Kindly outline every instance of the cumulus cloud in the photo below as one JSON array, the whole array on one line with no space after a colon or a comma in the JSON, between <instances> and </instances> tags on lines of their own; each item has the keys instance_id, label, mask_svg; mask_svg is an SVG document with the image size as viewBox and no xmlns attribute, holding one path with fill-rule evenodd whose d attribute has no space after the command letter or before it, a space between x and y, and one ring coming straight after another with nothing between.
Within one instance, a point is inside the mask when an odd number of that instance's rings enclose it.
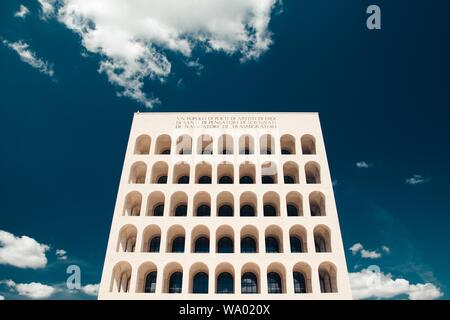
<instances>
[{"instance_id":1,"label":"cumulus cloud","mask_svg":"<svg viewBox=\"0 0 450 320\"><path fill-rule=\"evenodd\" d=\"M52 65L48 62L38 57L37 57L36 53L31 50L29 45L22 40L15 42L10 42L4 39L1 41L4 45L17 53L22 61L27 64L36 69L40 72L51 77L54 77L54 71Z\"/></svg>"},{"instance_id":2,"label":"cumulus cloud","mask_svg":"<svg viewBox=\"0 0 450 320\"><path fill-rule=\"evenodd\" d=\"M201 65L193 55L194 49L204 52L217 51L239 56L242 61L256 59L270 47L272 40L269 24L273 10L281 0L157 0L150 1L134 0L125 1L120 0L38 0L41 4L43 15L47 17L55 17L68 28L80 35L83 47L89 52L98 54L101 58L99 72L106 74L111 83L121 88L119 95L131 98L150 108L159 102L158 98L151 98L144 91L144 79L152 79L164 82L171 72L172 64L168 57L168 53L172 53L171 57L180 56L199 72Z\"/></svg>"},{"instance_id":3,"label":"cumulus cloud","mask_svg":"<svg viewBox=\"0 0 450 320\"><path fill-rule=\"evenodd\" d=\"M29 10L26 6L22 5L21 4L19 10L13 15L16 17L24 19L28 14L29 16L30 11Z\"/></svg>"},{"instance_id":4,"label":"cumulus cloud","mask_svg":"<svg viewBox=\"0 0 450 320\"><path fill-rule=\"evenodd\" d=\"M29 268L36 269L45 267L47 264L47 259L45 254L50 248L48 245L39 243L35 239L25 236L18 237L6 231L0 230L0 264L10 265L21 268Z\"/></svg>"},{"instance_id":5,"label":"cumulus cloud","mask_svg":"<svg viewBox=\"0 0 450 320\"><path fill-rule=\"evenodd\" d=\"M62 249L56 249L55 253L57 257L57 259L62 260L67 260L68 256L67 258L67 251L66 251Z\"/></svg>"},{"instance_id":6,"label":"cumulus cloud","mask_svg":"<svg viewBox=\"0 0 450 320\"><path fill-rule=\"evenodd\" d=\"M386 274L377 268L369 268L356 272L354 272L349 274L352 289L353 299L389 299L406 295L411 300L431 300L440 298L443 294L440 288L431 283L420 284L411 284L408 280L401 278L395 279L390 273Z\"/></svg>"},{"instance_id":7,"label":"cumulus cloud","mask_svg":"<svg viewBox=\"0 0 450 320\"><path fill-rule=\"evenodd\" d=\"M365 161L358 161L360 162L356 162L356 167L358 168L362 168L366 169L370 167L371 167L371 165Z\"/></svg>"},{"instance_id":8,"label":"cumulus cloud","mask_svg":"<svg viewBox=\"0 0 450 320\"><path fill-rule=\"evenodd\" d=\"M362 258L369 259L377 259L382 257L382 255L379 251L375 250L371 251L372 250L366 250L364 247L361 243L356 243L350 247L349 250L353 253L351 254L356 255L359 253ZM382 251L389 253L390 251L388 247L384 246L382 246Z\"/></svg>"},{"instance_id":9,"label":"cumulus cloud","mask_svg":"<svg viewBox=\"0 0 450 320\"><path fill-rule=\"evenodd\" d=\"M81 291L86 294L89 295L94 296L98 296L99 284L88 284L86 285L81 287Z\"/></svg>"},{"instance_id":10,"label":"cumulus cloud","mask_svg":"<svg viewBox=\"0 0 450 320\"><path fill-rule=\"evenodd\" d=\"M5 297L1 295L0 296L0 300L5 300Z\"/></svg>"},{"instance_id":11,"label":"cumulus cloud","mask_svg":"<svg viewBox=\"0 0 450 320\"><path fill-rule=\"evenodd\" d=\"M16 283L12 280L3 280L1 283L5 284L11 289L16 291L19 295L27 297L33 299L46 299L50 297L56 290L51 286L36 282L26 283Z\"/></svg>"},{"instance_id":12,"label":"cumulus cloud","mask_svg":"<svg viewBox=\"0 0 450 320\"><path fill-rule=\"evenodd\" d=\"M423 176L419 174L415 174L411 177L406 179L405 183L410 185L414 185L426 183L430 181L430 178L423 177Z\"/></svg>"}]
</instances>

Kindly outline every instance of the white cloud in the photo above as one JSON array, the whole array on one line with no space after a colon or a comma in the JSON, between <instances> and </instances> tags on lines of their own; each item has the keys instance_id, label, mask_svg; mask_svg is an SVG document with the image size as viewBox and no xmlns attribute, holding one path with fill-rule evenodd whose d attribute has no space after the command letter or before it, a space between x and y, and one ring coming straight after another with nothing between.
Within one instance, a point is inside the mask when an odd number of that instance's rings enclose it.
<instances>
[{"instance_id":1,"label":"white cloud","mask_svg":"<svg viewBox=\"0 0 450 320\"><path fill-rule=\"evenodd\" d=\"M367 268L358 272L354 272L349 274L354 299L388 299L405 295L411 300L430 300L440 298L444 293L432 283L418 284L411 284L408 280L401 278L394 279L390 273L385 274L376 268L372 269Z\"/></svg>"},{"instance_id":2,"label":"white cloud","mask_svg":"<svg viewBox=\"0 0 450 320\"><path fill-rule=\"evenodd\" d=\"M364 249L363 245L360 243L356 243L350 247L349 250L353 253L351 254L355 255L359 253L362 258L369 259L376 259L381 258L382 254L376 250L372 251Z\"/></svg>"},{"instance_id":3,"label":"white cloud","mask_svg":"<svg viewBox=\"0 0 450 320\"><path fill-rule=\"evenodd\" d=\"M383 245L382 247L381 247L384 252L389 254L391 250L390 249L388 246Z\"/></svg>"},{"instance_id":4,"label":"white cloud","mask_svg":"<svg viewBox=\"0 0 450 320\"><path fill-rule=\"evenodd\" d=\"M52 287L44 284L35 282L30 282L32 283L17 283L19 284L13 283L15 284L9 287L13 289L20 295L33 299L46 299L50 297L55 291L55 288ZM12 282L14 281L10 280L8 280Z\"/></svg>"},{"instance_id":5,"label":"white cloud","mask_svg":"<svg viewBox=\"0 0 450 320\"><path fill-rule=\"evenodd\" d=\"M143 89L145 79L156 79L164 82L171 72L172 66L167 54L171 52L184 57L198 70L199 62L193 57L193 50L197 48L205 52L218 51L237 55L244 61L257 58L269 48L272 43L269 27L272 11L281 0L155 0L151 1L137 0L124 1L120 0L39 0L45 17L52 16L80 35L83 45L88 52L100 54L101 59L99 71L106 74L110 82L123 90L118 94L134 99L149 108L159 102L158 98L150 98Z\"/></svg>"},{"instance_id":6,"label":"white cloud","mask_svg":"<svg viewBox=\"0 0 450 320\"><path fill-rule=\"evenodd\" d=\"M16 17L24 19L28 14L29 16L30 11L29 10L26 6L22 5L21 4L19 10L13 15Z\"/></svg>"},{"instance_id":7,"label":"white cloud","mask_svg":"<svg viewBox=\"0 0 450 320\"><path fill-rule=\"evenodd\" d=\"M45 253L50 247L47 245L38 243L35 239L25 236L18 237L6 231L0 230L0 264L4 264L22 268L29 268L36 269L45 267L47 264L47 259Z\"/></svg>"},{"instance_id":8,"label":"white cloud","mask_svg":"<svg viewBox=\"0 0 450 320\"><path fill-rule=\"evenodd\" d=\"M410 185L414 185L426 183L430 181L431 180L430 178L426 178L421 175L417 174L415 174L411 177L406 179L405 183Z\"/></svg>"},{"instance_id":9,"label":"white cloud","mask_svg":"<svg viewBox=\"0 0 450 320\"><path fill-rule=\"evenodd\" d=\"M0 296L0 300L5 300L5 297L1 295Z\"/></svg>"},{"instance_id":10,"label":"white cloud","mask_svg":"<svg viewBox=\"0 0 450 320\"><path fill-rule=\"evenodd\" d=\"M5 46L11 49L17 53L22 61L28 64L42 73L52 77L54 76L54 71L52 66L48 62L41 59L37 57L35 52L31 51L29 45L21 40L16 42L10 42L3 39L2 42Z\"/></svg>"},{"instance_id":11,"label":"white cloud","mask_svg":"<svg viewBox=\"0 0 450 320\"><path fill-rule=\"evenodd\" d=\"M367 168L371 167L371 165L365 161L360 161L356 163L356 167L359 168L363 168L367 169Z\"/></svg>"},{"instance_id":12,"label":"white cloud","mask_svg":"<svg viewBox=\"0 0 450 320\"><path fill-rule=\"evenodd\" d=\"M98 295L99 285L100 284L88 284L84 286L82 286L81 291L86 294L89 295L96 296Z\"/></svg>"},{"instance_id":13,"label":"white cloud","mask_svg":"<svg viewBox=\"0 0 450 320\"><path fill-rule=\"evenodd\" d=\"M62 260L67 260L68 256L67 258L67 251L66 251L62 249L57 249L55 252L55 253L57 257L57 259Z\"/></svg>"}]
</instances>

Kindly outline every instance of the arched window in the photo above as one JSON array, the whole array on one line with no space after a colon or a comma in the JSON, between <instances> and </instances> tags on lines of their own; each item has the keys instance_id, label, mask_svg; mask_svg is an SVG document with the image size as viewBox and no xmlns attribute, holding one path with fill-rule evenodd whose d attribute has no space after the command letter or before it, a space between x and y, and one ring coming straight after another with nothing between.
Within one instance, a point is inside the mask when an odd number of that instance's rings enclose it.
<instances>
[{"instance_id":1,"label":"arched window","mask_svg":"<svg viewBox=\"0 0 450 320\"><path fill-rule=\"evenodd\" d=\"M267 278L268 284L267 282L268 288L268 293L274 293L278 294L283 292L282 291L281 279L278 273L274 272L270 272L267 274Z\"/></svg>"},{"instance_id":2,"label":"arched window","mask_svg":"<svg viewBox=\"0 0 450 320\"><path fill-rule=\"evenodd\" d=\"M319 273L320 288L322 293L329 293L333 292L332 289L331 278L328 272L327 271L323 271Z\"/></svg>"},{"instance_id":3,"label":"arched window","mask_svg":"<svg viewBox=\"0 0 450 320\"><path fill-rule=\"evenodd\" d=\"M195 242L195 253L209 253L209 239L206 237L199 237Z\"/></svg>"},{"instance_id":4,"label":"arched window","mask_svg":"<svg viewBox=\"0 0 450 320\"><path fill-rule=\"evenodd\" d=\"M224 155L229 154L233 154L233 149L234 145L233 143L233 139L231 135L222 135L219 139L218 146L218 150L219 154L223 154Z\"/></svg>"},{"instance_id":5,"label":"arched window","mask_svg":"<svg viewBox=\"0 0 450 320\"><path fill-rule=\"evenodd\" d=\"M168 292L171 293L181 293L182 291L182 279L183 275L182 272L174 272L170 277L169 284L169 288Z\"/></svg>"},{"instance_id":6,"label":"arched window","mask_svg":"<svg viewBox=\"0 0 450 320\"><path fill-rule=\"evenodd\" d=\"M241 241L241 253L256 253L257 251L256 241L251 237L244 237Z\"/></svg>"},{"instance_id":7,"label":"arched window","mask_svg":"<svg viewBox=\"0 0 450 320\"><path fill-rule=\"evenodd\" d=\"M305 170L306 180L307 184L319 184L321 183L320 172L320 166L315 162L307 162L305 166Z\"/></svg>"},{"instance_id":8,"label":"arched window","mask_svg":"<svg viewBox=\"0 0 450 320\"><path fill-rule=\"evenodd\" d=\"M152 238L149 243L149 252L159 252L160 250L160 237L158 236L156 236Z\"/></svg>"},{"instance_id":9,"label":"arched window","mask_svg":"<svg viewBox=\"0 0 450 320\"><path fill-rule=\"evenodd\" d=\"M174 239L172 243L172 248L171 252L176 253L183 253L184 251L185 243L185 239L183 236L179 236Z\"/></svg>"},{"instance_id":10,"label":"arched window","mask_svg":"<svg viewBox=\"0 0 450 320\"><path fill-rule=\"evenodd\" d=\"M322 293L327 293L338 292L337 288L336 267L332 264L328 262L323 262L319 267L319 278L320 288Z\"/></svg>"},{"instance_id":11,"label":"arched window","mask_svg":"<svg viewBox=\"0 0 450 320\"><path fill-rule=\"evenodd\" d=\"M268 204L264 205L264 216L277 216L277 212L276 208L272 205L271 204Z\"/></svg>"},{"instance_id":12,"label":"arched window","mask_svg":"<svg viewBox=\"0 0 450 320\"><path fill-rule=\"evenodd\" d=\"M158 204L154 207L153 211L153 215L156 216L163 216L164 212L164 204Z\"/></svg>"},{"instance_id":13,"label":"arched window","mask_svg":"<svg viewBox=\"0 0 450 320\"><path fill-rule=\"evenodd\" d=\"M207 176L201 176L198 181L199 184L211 184L212 182L211 177Z\"/></svg>"},{"instance_id":14,"label":"arched window","mask_svg":"<svg viewBox=\"0 0 450 320\"><path fill-rule=\"evenodd\" d=\"M326 211L325 196L320 192L312 192L309 197L310 209L311 216L324 216L326 215Z\"/></svg>"},{"instance_id":15,"label":"arched window","mask_svg":"<svg viewBox=\"0 0 450 320\"><path fill-rule=\"evenodd\" d=\"M309 135L304 135L303 137L302 135L301 141L302 153L305 155L316 154L315 138L313 136Z\"/></svg>"},{"instance_id":16,"label":"arched window","mask_svg":"<svg viewBox=\"0 0 450 320\"><path fill-rule=\"evenodd\" d=\"M295 204L289 204L288 202L287 207L287 212L288 216L296 216L300 215L298 214L298 210L297 206L293 205Z\"/></svg>"},{"instance_id":17,"label":"arched window","mask_svg":"<svg viewBox=\"0 0 450 320\"><path fill-rule=\"evenodd\" d=\"M232 253L234 252L233 245L233 241L231 238L227 237L223 237L219 239L218 244L218 253Z\"/></svg>"},{"instance_id":18,"label":"arched window","mask_svg":"<svg viewBox=\"0 0 450 320\"><path fill-rule=\"evenodd\" d=\"M203 205L198 206L196 213L197 216L210 216L210 211L211 213L210 207L207 205L203 204Z\"/></svg>"},{"instance_id":19,"label":"arched window","mask_svg":"<svg viewBox=\"0 0 450 320\"><path fill-rule=\"evenodd\" d=\"M241 282L241 290L242 294L254 294L258 293L257 278L255 274L251 272L246 272L242 275Z\"/></svg>"},{"instance_id":20,"label":"arched window","mask_svg":"<svg viewBox=\"0 0 450 320\"><path fill-rule=\"evenodd\" d=\"M243 216L255 216L255 210L253 206L251 205L245 204L247 205L243 205L240 210L240 215Z\"/></svg>"},{"instance_id":21,"label":"arched window","mask_svg":"<svg viewBox=\"0 0 450 320\"><path fill-rule=\"evenodd\" d=\"M254 138L249 135L244 135L239 138L239 153L247 155L255 153L254 152Z\"/></svg>"},{"instance_id":22,"label":"arched window","mask_svg":"<svg viewBox=\"0 0 450 320\"><path fill-rule=\"evenodd\" d=\"M253 184L255 180L256 173L256 169L254 164L250 162L246 161L242 163L241 163L239 167L239 180L240 184Z\"/></svg>"},{"instance_id":23,"label":"arched window","mask_svg":"<svg viewBox=\"0 0 450 320\"><path fill-rule=\"evenodd\" d=\"M167 176L161 176L159 177L158 178L157 183L160 184L166 184L167 182Z\"/></svg>"},{"instance_id":24,"label":"arched window","mask_svg":"<svg viewBox=\"0 0 450 320\"><path fill-rule=\"evenodd\" d=\"M294 286L294 292L297 293L306 293L307 291L306 287L306 283L304 275L300 272L293 272Z\"/></svg>"},{"instance_id":25,"label":"arched window","mask_svg":"<svg viewBox=\"0 0 450 320\"><path fill-rule=\"evenodd\" d=\"M158 184L163 184L167 183L168 169L168 164L162 161L158 161L160 162L155 163L152 168L151 183Z\"/></svg>"},{"instance_id":26,"label":"arched window","mask_svg":"<svg viewBox=\"0 0 450 320\"><path fill-rule=\"evenodd\" d=\"M220 205L218 212L218 216L233 216L233 208L229 205L222 205L221 207Z\"/></svg>"},{"instance_id":27,"label":"arched window","mask_svg":"<svg viewBox=\"0 0 450 320\"><path fill-rule=\"evenodd\" d=\"M204 272L199 272L194 276L193 283L193 293L196 294L201 294L208 293L208 274L207 274Z\"/></svg>"},{"instance_id":28,"label":"arched window","mask_svg":"<svg viewBox=\"0 0 450 320\"><path fill-rule=\"evenodd\" d=\"M268 175L263 175L262 178L262 183L265 184L274 184L275 182L273 177Z\"/></svg>"},{"instance_id":29,"label":"arched window","mask_svg":"<svg viewBox=\"0 0 450 320\"><path fill-rule=\"evenodd\" d=\"M189 184L189 176L184 175L184 176L179 177L177 181L178 184Z\"/></svg>"},{"instance_id":30,"label":"arched window","mask_svg":"<svg viewBox=\"0 0 450 320\"><path fill-rule=\"evenodd\" d=\"M205 135L201 135L198 139L197 153L200 154L209 155L213 153L213 138L209 135L203 134Z\"/></svg>"},{"instance_id":31,"label":"arched window","mask_svg":"<svg viewBox=\"0 0 450 320\"><path fill-rule=\"evenodd\" d=\"M183 204L179 205L178 205L175 210L175 216L186 216L187 214L187 205Z\"/></svg>"},{"instance_id":32,"label":"arched window","mask_svg":"<svg viewBox=\"0 0 450 320\"><path fill-rule=\"evenodd\" d=\"M192 138L188 135L183 135L177 138L176 145L177 154L184 155L188 154L192 154Z\"/></svg>"},{"instance_id":33,"label":"arched window","mask_svg":"<svg viewBox=\"0 0 450 320\"><path fill-rule=\"evenodd\" d=\"M279 243L277 239L275 237L269 236L270 237L266 237L265 241L266 249L266 253L278 253L280 252Z\"/></svg>"},{"instance_id":34,"label":"arched window","mask_svg":"<svg viewBox=\"0 0 450 320\"><path fill-rule=\"evenodd\" d=\"M260 154L265 154L270 155L274 153L275 146L273 137L267 133L260 138Z\"/></svg>"},{"instance_id":35,"label":"arched window","mask_svg":"<svg viewBox=\"0 0 450 320\"><path fill-rule=\"evenodd\" d=\"M165 155L169 155L170 153L171 143L171 139L169 135L167 135L163 134L165 135L161 135L157 138L156 145L155 154Z\"/></svg>"},{"instance_id":36,"label":"arched window","mask_svg":"<svg viewBox=\"0 0 450 320\"><path fill-rule=\"evenodd\" d=\"M150 272L146 277L145 282L144 292L147 293L155 293L156 287L157 272L156 271L152 271L154 272Z\"/></svg>"},{"instance_id":37,"label":"arched window","mask_svg":"<svg viewBox=\"0 0 450 320\"><path fill-rule=\"evenodd\" d=\"M225 176L227 175L220 177L219 180L219 184L233 184L233 178L229 176Z\"/></svg>"},{"instance_id":38,"label":"arched window","mask_svg":"<svg viewBox=\"0 0 450 320\"><path fill-rule=\"evenodd\" d=\"M281 152L282 155L286 155L295 154L295 139L293 136L289 135L284 135L280 138Z\"/></svg>"},{"instance_id":39,"label":"arched window","mask_svg":"<svg viewBox=\"0 0 450 320\"><path fill-rule=\"evenodd\" d=\"M118 291L119 292L125 292L125 293L129 292L129 289L131 277L132 276L125 272L121 275Z\"/></svg>"},{"instance_id":40,"label":"arched window","mask_svg":"<svg viewBox=\"0 0 450 320\"><path fill-rule=\"evenodd\" d=\"M293 236L290 236L290 240L291 252L294 253L299 253L303 252L303 249L302 240L297 237Z\"/></svg>"},{"instance_id":41,"label":"arched window","mask_svg":"<svg viewBox=\"0 0 450 320\"><path fill-rule=\"evenodd\" d=\"M240 179L240 184L253 184L254 182L253 178L249 176L242 176Z\"/></svg>"},{"instance_id":42,"label":"arched window","mask_svg":"<svg viewBox=\"0 0 450 320\"><path fill-rule=\"evenodd\" d=\"M223 272L218 276L217 281L217 293L222 294L230 294L234 293L234 284L233 277L230 273L226 272Z\"/></svg>"},{"instance_id":43,"label":"arched window","mask_svg":"<svg viewBox=\"0 0 450 320\"><path fill-rule=\"evenodd\" d=\"M147 135L140 135L136 140L134 154L142 155L147 154L149 154L150 148L151 138Z\"/></svg>"}]
</instances>

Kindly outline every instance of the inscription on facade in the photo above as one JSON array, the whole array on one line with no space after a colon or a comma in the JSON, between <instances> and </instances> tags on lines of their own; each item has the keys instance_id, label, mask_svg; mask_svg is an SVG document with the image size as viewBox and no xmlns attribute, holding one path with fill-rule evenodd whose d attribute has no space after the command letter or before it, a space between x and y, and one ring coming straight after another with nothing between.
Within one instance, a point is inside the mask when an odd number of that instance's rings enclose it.
<instances>
[{"instance_id":1,"label":"inscription on facade","mask_svg":"<svg viewBox=\"0 0 450 320\"><path fill-rule=\"evenodd\" d=\"M222 116L206 115L204 116L177 116L175 125L176 129L276 129L277 125L276 116Z\"/></svg>"}]
</instances>

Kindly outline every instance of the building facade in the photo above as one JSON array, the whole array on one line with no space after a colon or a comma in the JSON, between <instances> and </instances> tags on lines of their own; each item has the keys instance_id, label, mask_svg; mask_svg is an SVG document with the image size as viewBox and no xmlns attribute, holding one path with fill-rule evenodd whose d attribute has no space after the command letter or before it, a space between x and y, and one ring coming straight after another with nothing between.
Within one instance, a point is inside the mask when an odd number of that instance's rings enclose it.
<instances>
[{"instance_id":1,"label":"building facade","mask_svg":"<svg viewBox=\"0 0 450 320\"><path fill-rule=\"evenodd\" d=\"M351 291L330 174L318 114L314 113L135 113L132 125L117 197L99 292L100 299L351 299Z\"/></svg>"}]
</instances>

